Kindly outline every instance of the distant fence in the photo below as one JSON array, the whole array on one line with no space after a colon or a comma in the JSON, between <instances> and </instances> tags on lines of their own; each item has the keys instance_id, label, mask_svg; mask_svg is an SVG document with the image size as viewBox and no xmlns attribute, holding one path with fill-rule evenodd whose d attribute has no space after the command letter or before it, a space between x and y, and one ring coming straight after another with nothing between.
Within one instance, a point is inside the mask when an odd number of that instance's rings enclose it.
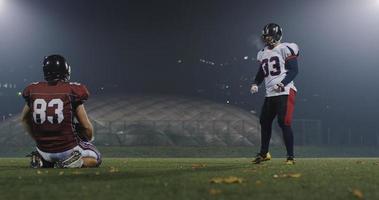
<instances>
[{"instance_id":1,"label":"distant fence","mask_svg":"<svg viewBox=\"0 0 379 200\"><path fill-rule=\"evenodd\" d=\"M324 145L323 138L323 129L321 120L301 119L294 119L293 122L292 127L294 132L294 136L295 144L298 145L304 145L302 146L309 145L316 145L314 146L320 145Z\"/></svg>"},{"instance_id":2,"label":"distant fence","mask_svg":"<svg viewBox=\"0 0 379 200\"><path fill-rule=\"evenodd\" d=\"M98 145L111 146L150 146L148 145L163 146L255 146L260 144L260 132L259 119L254 120L155 120L119 121L92 121L95 129L96 142ZM379 133L375 135L371 134L364 135L360 134L355 134L349 129L340 131L324 128L320 120L296 119L293 123L294 136L296 145L305 146L340 145L354 146L371 145L379 145ZM0 123L0 145L4 147L9 146L29 146L34 143L25 132L20 123L18 121L8 122ZM281 143L281 132L275 120L273 126L279 137L273 137L272 144Z\"/></svg>"},{"instance_id":3,"label":"distant fence","mask_svg":"<svg viewBox=\"0 0 379 200\"><path fill-rule=\"evenodd\" d=\"M114 121L92 120L94 126L96 139L95 142L97 145L112 146L256 146L259 142L259 122L255 120L173 120L147 120L125 121ZM34 144L30 137L25 131L19 122L14 120L0 124L0 145L5 146L15 146L20 147Z\"/></svg>"},{"instance_id":4,"label":"distant fence","mask_svg":"<svg viewBox=\"0 0 379 200\"><path fill-rule=\"evenodd\" d=\"M257 121L233 120L139 120L135 121L94 121L94 127L96 131L96 140L104 145L115 145L120 146L137 145L141 145L145 146L154 145L185 146L250 146L255 145L259 142L257 138L259 130L258 129L259 125Z\"/></svg>"},{"instance_id":5,"label":"distant fence","mask_svg":"<svg viewBox=\"0 0 379 200\"><path fill-rule=\"evenodd\" d=\"M207 135L209 136L216 135L223 140L227 145L229 141L235 141L234 135L244 136L249 141L254 144L260 144L260 130L259 119L250 121L244 120L165 120L151 121L147 120L135 121L117 121L105 122L101 125L94 123L95 129L98 136L116 134L116 138L118 138L118 145L125 145L125 143L127 132L132 133L134 127L145 127L144 130L157 130L162 133L171 134L170 132L179 132L183 135L187 135L198 140L202 140ZM321 120L300 119L294 119L293 124L293 128L295 136L295 145L324 145L323 133L323 129ZM281 140L281 131L274 120L273 126L275 131L278 133L279 138L274 136L273 140L277 140L272 143L277 143L278 139ZM155 134L157 133L147 131L142 134ZM198 144L206 145L206 141L198 142ZM242 146L247 145L242 142L237 144ZM141 135L141 128L137 133Z\"/></svg>"}]
</instances>

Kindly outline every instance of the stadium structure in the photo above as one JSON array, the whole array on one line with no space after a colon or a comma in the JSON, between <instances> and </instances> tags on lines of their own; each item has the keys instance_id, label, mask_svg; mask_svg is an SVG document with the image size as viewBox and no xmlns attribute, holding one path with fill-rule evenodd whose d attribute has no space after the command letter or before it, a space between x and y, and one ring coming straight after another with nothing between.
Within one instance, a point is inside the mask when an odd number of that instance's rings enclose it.
<instances>
[{"instance_id":1,"label":"stadium structure","mask_svg":"<svg viewBox=\"0 0 379 200\"><path fill-rule=\"evenodd\" d=\"M161 95L113 95L109 96L95 96L86 103L86 108L95 129L95 144L101 146L255 146L260 144L259 121L255 114L249 112L232 105L217 103L208 100L190 97L185 97ZM4 146L19 146L32 145L33 142L24 130L19 121L19 116L16 116L0 124L0 144ZM272 144L276 144L280 143L280 139L274 131L273 136Z\"/></svg>"}]
</instances>

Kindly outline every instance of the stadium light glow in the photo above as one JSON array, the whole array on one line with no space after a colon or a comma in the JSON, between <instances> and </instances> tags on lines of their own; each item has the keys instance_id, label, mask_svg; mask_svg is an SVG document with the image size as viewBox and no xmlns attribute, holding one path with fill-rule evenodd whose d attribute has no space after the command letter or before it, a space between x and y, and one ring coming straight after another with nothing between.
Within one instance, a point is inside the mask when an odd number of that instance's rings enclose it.
<instances>
[{"instance_id":1,"label":"stadium light glow","mask_svg":"<svg viewBox=\"0 0 379 200\"><path fill-rule=\"evenodd\" d=\"M4 5L5 1L6 0L0 0L0 10L3 10Z\"/></svg>"}]
</instances>

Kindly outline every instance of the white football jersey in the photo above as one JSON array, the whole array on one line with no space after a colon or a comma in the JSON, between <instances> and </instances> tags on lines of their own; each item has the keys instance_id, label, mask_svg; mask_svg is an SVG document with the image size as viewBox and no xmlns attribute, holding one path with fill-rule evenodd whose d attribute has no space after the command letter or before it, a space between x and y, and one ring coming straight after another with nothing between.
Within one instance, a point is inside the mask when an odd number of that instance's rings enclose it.
<instances>
[{"instance_id":1,"label":"white football jersey","mask_svg":"<svg viewBox=\"0 0 379 200\"><path fill-rule=\"evenodd\" d=\"M281 43L271 50L267 47L258 52L257 57L258 62L260 63L264 73L265 79L266 97L269 97L283 95L289 95L290 89L297 91L293 81L286 85L284 92L277 92L274 90L274 86L280 83L285 77L288 70L285 67L286 60L291 59L289 58L297 57L299 53L299 49L296 43Z\"/></svg>"}]
</instances>

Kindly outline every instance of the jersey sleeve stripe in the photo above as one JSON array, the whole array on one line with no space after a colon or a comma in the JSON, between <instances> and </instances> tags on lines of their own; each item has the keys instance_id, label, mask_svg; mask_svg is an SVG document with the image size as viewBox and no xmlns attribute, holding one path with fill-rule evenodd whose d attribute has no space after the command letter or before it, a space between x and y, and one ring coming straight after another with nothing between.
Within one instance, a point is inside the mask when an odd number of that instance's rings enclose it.
<instances>
[{"instance_id":1,"label":"jersey sleeve stripe","mask_svg":"<svg viewBox=\"0 0 379 200\"><path fill-rule=\"evenodd\" d=\"M295 55L291 56L290 56L285 59L285 61L286 61L293 59L298 57Z\"/></svg>"},{"instance_id":2,"label":"jersey sleeve stripe","mask_svg":"<svg viewBox=\"0 0 379 200\"><path fill-rule=\"evenodd\" d=\"M292 56L296 56L296 55L293 49L288 46L287 47L290 51Z\"/></svg>"}]
</instances>

